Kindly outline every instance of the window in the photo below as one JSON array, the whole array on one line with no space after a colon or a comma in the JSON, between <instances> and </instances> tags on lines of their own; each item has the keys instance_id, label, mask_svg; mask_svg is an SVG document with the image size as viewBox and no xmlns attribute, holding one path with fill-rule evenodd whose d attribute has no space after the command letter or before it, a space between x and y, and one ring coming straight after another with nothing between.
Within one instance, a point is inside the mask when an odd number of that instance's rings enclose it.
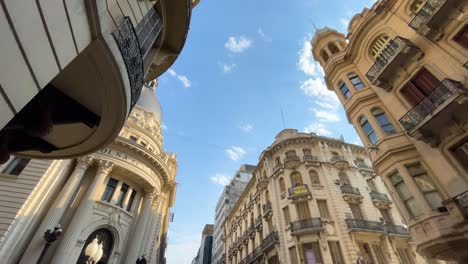
<instances>
[{"instance_id":1,"label":"window","mask_svg":"<svg viewBox=\"0 0 468 264\"><path fill-rule=\"evenodd\" d=\"M311 150L309 149L303 149L303 155L306 156L311 156Z\"/></svg>"},{"instance_id":2,"label":"window","mask_svg":"<svg viewBox=\"0 0 468 264\"><path fill-rule=\"evenodd\" d=\"M310 211L309 209L308 202L306 201L302 201L304 202L300 202L296 203L296 207L297 213L299 220L310 219L311 217Z\"/></svg>"},{"instance_id":3,"label":"window","mask_svg":"<svg viewBox=\"0 0 468 264\"><path fill-rule=\"evenodd\" d=\"M378 136L371 125L368 121L366 117L362 116L359 118L359 122L361 127L371 143L374 144L379 140Z\"/></svg>"},{"instance_id":4,"label":"window","mask_svg":"<svg viewBox=\"0 0 468 264\"><path fill-rule=\"evenodd\" d=\"M123 183L120 189L120 191L117 201L116 205L122 207L124 199L126 195L126 194L128 191L129 186L127 184Z\"/></svg>"},{"instance_id":5,"label":"window","mask_svg":"<svg viewBox=\"0 0 468 264\"><path fill-rule=\"evenodd\" d=\"M468 25L465 25L460 31L453 39L453 40L466 49L468 49Z\"/></svg>"},{"instance_id":6,"label":"window","mask_svg":"<svg viewBox=\"0 0 468 264\"><path fill-rule=\"evenodd\" d=\"M367 180L367 184L369 188L371 191L372 192L378 192L374 180Z\"/></svg>"},{"instance_id":7,"label":"window","mask_svg":"<svg viewBox=\"0 0 468 264\"><path fill-rule=\"evenodd\" d=\"M131 135L129 138L131 141L137 142L137 137Z\"/></svg>"},{"instance_id":8,"label":"window","mask_svg":"<svg viewBox=\"0 0 468 264\"><path fill-rule=\"evenodd\" d=\"M415 264L414 259L413 259L411 251L407 248L397 248L397 251L400 258L403 263L411 264Z\"/></svg>"},{"instance_id":9,"label":"window","mask_svg":"<svg viewBox=\"0 0 468 264\"><path fill-rule=\"evenodd\" d=\"M371 47L371 55L374 60L377 60L385 49L386 49L389 44L391 40L390 39L387 35L381 35L380 37L376 39Z\"/></svg>"},{"instance_id":10,"label":"window","mask_svg":"<svg viewBox=\"0 0 468 264\"><path fill-rule=\"evenodd\" d=\"M349 205L353 215L354 220L355 219L365 219L360 206L359 204L351 203Z\"/></svg>"},{"instance_id":11,"label":"window","mask_svg":"<svg viewBox=\"0 0 468 264\"><path fill-rule=\"evenodd\" d=\"M316 185L320 185L320 180L318 174L315 170L311 170L310 169L309 174L311 181L311 183Z\"/></svg>"},{"instance_id":12,"label":"window","mask_svg":"<svg viewBox=\"0 0 468 264\"><path fill-rule=\"evenodd\" d=\"M393 221L391 217L388 209L379 209L380 212L386 224L388 224L392 225L393 223Z\"/></svg>"},{"instance_id":13,"label":"window","mask_svg":"<svg viewBox=\"0 0 468 264\"><path fill-rule=\"evenodd\" d=\"M353 85L356 90L360 90L364 88L364 84L362 82L360 78L357 74L353 73L352 73L348 75L348 78Z\"/></svg>"},{"instance_id":14,"label":"window","mask_svg":"<svg viewBox=\"0 0 468 264\"><path fill-rule=\"evenodd\" d=\"M284 219L286 227L287 225L288 227L291 221L290 213L289 208L290 207L286 206L282 209L283 211Z\"/></svg>"},{"instance_id":15,"label":"window","mask_svg":"<svg viewBox=\"0 0 468 264\"><path fill-rule=\"evenodd\" d=\"M340 172L339 175L340 180L343 185L351 185L349 179L348 175L346 173L342 172Z\"/></svg>"},{"instance_id":16,"label":"window","mask_svg":"<svg viewBox=\"0 0 468 264\"><path fill-rule=\"evenodd\" d=\"M135 189L134 191L133 189L129 199L126 210L129 211L131 210L134 200L135 200L136 193Z\"/></svg>"},{"instance_id":17,"label":"window","mask_svg":"<svg viewBox=\"0 0 468 264\"><path fill-rule=\"evenodd\" d=\"M350 93L349 89L345 83L346 82L340 81L338 84L339 89L344 97L346 98L344 99L348 99L351 95L351 91Z\"/></svg>"},{"instance_id":18,"label":"window","mask_svg":"<svg viewBox=\"0 0 468 264\"><path fill-rule=\"evenodd\" d=\"M275 163L276 165L280 165L280 157L276 157L275 159Z\"/></svg>"},{"instance_id":19,"label":"window","mask_svg":"<svg viewBox=\"0 0 468 264\"><path fill-rule=\"evenodd\" d=\"M102 200L108 202L110 202L114 192L117 185L118 181L112 178L110 178L106 186L105 190L101 199Z\"/></svg>"},{"instance_id":20,"label":"window","mask_svg":"<svg viewBox=\"0 0 468 264\"><path fill-rule=\"evenodd\" d=\"M288 151L284 154L288 157L296 157L296 152L293 150L289 151Z\"/></svg>"},{"instance_id":21,"label":"window","mask_svg":"<svg viewBox=\"0 0 468 264\"><path fill-rule=\"evenodd\" d=\"M450 150L455 157L462 166L463 166L466 171L468 171L468 138L465 138L462 140L450 149Z\"/></svg>"},{"instance_id":22,"label":"window","mask_svg":"<svg viewBox=\"0 0 468 264\"><path fill-rule=\"evenodd\" d=\"M335 264L345 264L342 251L340 245L339 241L328 241L330 252L332 259L332 263Z\"/></svg>"},{"instance_id":23,"label":"window","mask_svg":"<svg viewBox=\"0 0 468 264\"><path fill-rule=\"evenodd\" d=\"M440 83L439 80L426 69L423 69L416 74L411 80L407 82L401 90L403 96L410 104L410 105L414 106L418 104L425 98L429 96L434 89Z\"/></svg>"},{"instance_id":24,"label":"window","mask_svg":"<svg viewBox=\"0 0 468 264\"><path fill-rule=\"evenodd\" d=\"M384 111L379 108L376 108L371 111L373 115L379 124L384 133L389 134L394 134L395 132L395 130L392 124L387 117Z\"/></svg>"},{"instance_id":25,"label":"window","mask_svg":"<svg viewBox=\"0 0 468 264\"><path fill-rule=\"evenodd\" d=\"M442 207L442 198L434 183L427 173L424 167L419 163L412 165L407 167L409 172L419 189L423 194L426 200L429 204L432 210L436 210L440 207Z\"/></svg>"},{"instance_id":26,"label":"window","mask_svg":"<svg viewBox=\"0 0 468 264\"><path fill-rule=\"evenodd\" d=\"M406 184L403 179L398 172L394 172L389 178L396 191L397 192L399 197L402 201L408 211L409 214L411 218L417 217L418 216L422 214L422 212L415 199L408 189L407 185Z\"/></svg>"},{"instance_id":27,"label":"window","mask_svg":"<svg viewBox=\"0 0 468 264\"><path fill-rule=\"evenodd\" d=\"M289 252L291 264L299 264L299 263L296 252L296 248L294 246L288 249Z\"/></svg>"},{"instance_id":28,"label":"window","mask_svg":"<svg viewBox=\"0 0 468 264\"><path fill-rule=\"evenodd\" d=\"M145 147L147 146L147 142L146 142L142 140L141 139L140 144Z\"/></svg>"},{"instance_id":29,"label":"window","mask_svg":"<svg viewBox=\"0 0 468 264\"><path fill-rule=\"evenodd\" d=\"M324 62L326 63L328 61L329 57L328 53L324 50L321 51L321 56Z\"/></svg>"},{"instance_id":30,"label":"window","mask_svg":"<svg viewBox=\"0 0 468 264\"><path fill-rule=\"evenodd\" d=\"M29 158L15 157L14 157L12 161L3 169L2 173L12 175L18 175L22 172L29 162L30 160Z\"/></svg>"},{"instance_id":31,"label":"window","mask_svg":"<svg viewBox=\"0 0 468 264\"><path fill-rule=\"evenodd\" d=\"M323 218L331 218L328 208L327 201L325 200L317 200L317 203L320 215Z\"/></svg>"},{"instance_id":32,"label":"window","mask_svg":"<svg viewBox=\"0 0 468 264\"><path fill-rule=\"evenodd\" d=\"M291 181L294 187L295 186L302 185L303 183L302 178L300 174L301 173L295 172L294 171L291 175Z\"/></svg>"},{"instance_id":33,"label":"window","mask_svg":"<svg viewBox=\"0 0 468 264\"><path fill-rule=\"evenodd\" d=\"M315 242L307 243L303 244L303 249L305 256L305 263L308 264L324 264L320 248L319 241Z\"/></svg>"},{"instance_id":34,"label":"window","mask_svg":"<svg viewBox=\"0 0 468 264\"><path fill-rule=\"evenodd\" d=\"M328 48L332 54L335 54L339 52L339 50L337 46L333 43L329 43L331 44L328 44Z\"/></svg>"},{"instance_id":35,"label":"window","mask_svg":"<svg viewBox=\"0 0 468 264\"><path fill-rule=\"evenodd\" d=\"M282 193L286 191L285 183L283 178L281 176L279 179L280 192Z\"/></svg>"}]
</instances>

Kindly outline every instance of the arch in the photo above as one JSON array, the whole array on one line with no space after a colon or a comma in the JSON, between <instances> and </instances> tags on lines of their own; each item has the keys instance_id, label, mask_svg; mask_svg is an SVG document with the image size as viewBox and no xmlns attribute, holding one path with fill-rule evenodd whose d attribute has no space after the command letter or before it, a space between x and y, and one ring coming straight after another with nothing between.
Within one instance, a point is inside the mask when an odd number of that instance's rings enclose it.
<instances>
[{"instance_id":1,"label":"arch","mask_svg":"<svg viewBox=\"0 0 468 264\"><path fill-rule=\"evenodd\" d=\"M284 178L282 177L279 178L279 182L280 192L282 193L286 191L286 187L285 185Z\"/></svg>"},{"instance_id":2,"label":"arch","mask_svg":"<svg viewBox=\"0 0 468 264\"><path fill-rule=\"evenodd\" d=\"M364 85L358 74L357 76L356 72L355 74L354 72L350 73L349 73L347 77L348 77L349 81L351 82L353 86L356 90L360 90L364 88Z\"/></svg>"},{"instance_id":3,"label":"arch","mask_svg":"<svg viewBox=\"0 0 468 264\"><path fill-rule=\"evenodd\" d=\"M303 183L302 177L300 173L296 171L294 172L292 172L290 176L293 187L294 186L302 185Z\"/></svg>"},{"instance_id":4,"label":"arch","mask_svg":"<svg viewBox=\"0 0 468 264\"><path fill-rule=\"evenodd\" d=\"M329 58L328 52L327 54L326 50L322 50L320 54L321 57L325 64L328 60Z\"/></svg>"},{"instance_id":5,"label":"arch","mask_svg":"<svg viewBox=\"0 0 468 264\"><path fill-rule=\"evenodd\" d=\"M374 117L380 126L380 127L384 133L389 134L393 134L396 132L394 127L393 125L388 118L385 113L381 108L376 107L371 110L371 112Z\"/></svg>"},{"instance_id":6,"label":"arch","mask_svg":"<svg viewBox=\"0 0 468 264\"><path fill-rule=\"evenodd\" d=\"M320 181L317 171L313 170L309 170L309 176L312 184L319 185L320 185Z\"/></svg>"},{"instance_id":7,"label":"arch","mask_svg":"<svg viewBox=\"0 0 468 264\"><path fill-rule=\"evenodd\" d=\"M329 43L328 46L328 48L332 54L335 54L341 51L339 49L336 45L337 44L331 43Z\"/></svg>"},{"instance_id":8,"label":"arch","mask_svg":"<svg viewBox=\"0 0 468 264\"><path fill-rule=\"evenodd\" d=\"M378 140L379 139L372 126L369 122L367 118L363 115L358 118L358 121L363 131L363 132L367 137L369 141L373 144L375 144Z\"/></svg>"},{"instance_id":9,"label":"arch","mask_svg":"<svg viewBox=\"0 0 468 264\"><path fill-rule=\"evenodd\" d=\"M391 40L389 36L385 34L381 34L373 41L370 47L370 54L373 59L376 60L379 58L382 53L387 47L390 44Z\"/></svg>"},{"instance_id":10,"label":"arch","mask_svg":"<svg viewBox=\"0 0 468 264\"><path fill-rule=\"evenodd\" d=\"M114 238L113 234L109 229L105 228L100 228L91 233L86 240L84 244L77 263L85 263L87 259L85 252L87 246L92 243L94 239L97 239L99 244L102 245L103 253L101 258L97 264L106 264L110 262L111 257L114 245Z\"/></svg>"},{"instance_id":11,"label":"arch","mask_svg":"<svg viewBox=\"0 0 468 264\"><path fill-rule=\"evenodd\" d=\"M340 80L338 83L338 86L341 93L344 97L346 99L348 99L351 95L351 93L348 87L344 81Z\"/></svg>"}]
</instances>

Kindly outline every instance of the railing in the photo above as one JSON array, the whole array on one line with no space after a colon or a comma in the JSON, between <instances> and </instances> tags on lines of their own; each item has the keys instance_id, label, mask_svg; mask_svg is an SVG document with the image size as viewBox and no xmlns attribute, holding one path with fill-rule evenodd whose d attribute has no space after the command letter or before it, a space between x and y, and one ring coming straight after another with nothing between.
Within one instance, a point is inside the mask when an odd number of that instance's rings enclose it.
<instances>
[{"instance_id":1,"label":"railing","mask_svg":"<svg viewBox=\"0 0 468 264\"><path fill-rule=\"evenodd\" d=\"M309 195L310 193L309 189L307 184L303 184L299 185L288 188L288 195L291 199L291 197L296 197L300 196Z\"/></svg>"},{"instance_id":2,"label":"railing","mask_svg":"<svg viewBox=\"0 0 468 264\"><path fill-rule=\"evenodd\" d=\"M390 225L386 224L385 226L384 224L384 230L388 233L392 234L409 235L409 233L408 229L402 226L396 225Z\"/></svg>"},{"instance_id":3,"label":"railing","mask_svg":"<svg viewBox=\"0 0 468 264\"><path fill-rule=\"evenodd\" d=\"M330 160L330 162L334 163L342 161L347 161L345 157L341 155L337 155L333 156Z\"/></svg>"},{"instance_id":4,"label":"railing","mask_svg":"<svg viewBox=\"0 0 468 264\"><path fill-rule=\"evenodd\" d=\"M462 83L449 79L445 79L441 82L433 89L429 95L422 100L401 118L399 121L405 129L405 130L409 131L415 127L423 120L447 100L455 95L462 94L468 95L468 90L464 87Z\"/></svg>"},{"instance_id":5,"label":"railing","mask_svg":"<svg viewBox=\"0 0 468 264\"><path fill-rule=\"evenodd\" d=\"M272 231L262 242L262 251L267 249L268 248L272 245L278 242L279 242L279 238L278 233L277 231Z\"/></svg>"},{"instance_id":6,"label":"railing","mask_svg":"<svg viewBox=\"0 0 468 264\"><path fill-rule=\"evenodd\" d=\"M308 161L317 162L319 161L317 156L308 155L304 155L303 158L303 159L305 162Z\"/></svg>"},{"instance_id":7,"label":"railing","mask_svg":"<svg viewBox=\"0 0 468 264\"><path fill-rule=\"evenodd\" d=\"M343 194L345 193L348 194L361 195L359 189L355 187L353 187L349 185L341 185L341 187L340 187Z\"/></svg>"},{"instance_id":8,"label":"railing","mask_svg":"<svg viewBox=\"0 0 468 264\"><path fill-rule=\"evenodd\" d=\"M258 188L265 189L266 189L268 185L268 178L266 176L262 176L258 178L258 183L256 184L260 187Z\"/></svg>"},{"instance_id":9,"label":"railing","mask_svg":"<svg viewBox=\"0 0 468 264\"><path fill-rule=\"evenodd\" d=\"M347 218L345 221L349 229L356 229L374 231L384 231L383 225L382 222L370 221L361 219L357 219Z\"/></svg>"},{"instance_id":10,"label":"railing","mask_svg":"<svg viewBox=\"0 0 468 264\"><path fill-rule=\"evenodd\" d=\"M404 38L397 36L395 39L391 40L387 46L382 52L368 72L366 73L366 77L373 83L380 75L384 69L404 47L408 46L415 47L410 41Z\"/></svg>"},{"instance_id":11,"label":"railing","mask_svg":"<svg viewBox=\"0 0 468 264\"><path fill-rule=\"evenodd\" d=\"M144 72L143 59L138 38L132 23L129 17L125 17L123 21L112 34L118 46L126 67L127 73L129 79L131 100L130 105L130 111L134 107L140 96L143 84L144 78Z\"/></svg>"},{"instance_id":12,"label":"railing","mask_svg":"<svg viewBox=\"0 0 468 264\"><path fill-rule=\"evenodd\" d=\"M357 166L358 168L362 169L369 170L373 171L373 167L362 163L358 163Z\"/></svg>"},{"instance_id":13,"label":"railing","mask_svg":"<svg viewBox=\"0 0 468 264\"><path fill-rule=\"evenodd\" d=\"M270 233L262 242L260 246L257 247L243 259L238 263L242 264L247 263L251 263L260 256L262 255L262 253L272 245L279 242L279 237L277 231L273 231L275 232Z\"/></svg>"},{"instance_id":14,"label":"railing","mask_svg":"<svg viewBox=\"0 0 468 264\"><path fill-rule=\"evenodd\" d=\"M258 227L262 225L262 218L260 215L256 218L255 223L255 227Z\"/></svg>"},{"instance_id":15,"label":"railing","mask_svg":"<svg viewBox=\"0 0 468 264\"><path fill-rule=\"evenodd\" d=\"M287 155L284 160L284 163L287 163L291 161L300 161L300 160L299 156L295 155Z\"/></svg>"},{"instance_id":16,"label":"railing","mask_svg":"<svg viewBox=\"0 0 468 264\"><path fill-rule=\"evenodd\" d=\"M416 31L419 31L420 28L428 23L440 9L445 3L448 0L428 0L426 3L415 16L411 21L408 26L412 28Z\"/></svg>"},{"instance_id":17,"label":"railing","mask_svg":"<svg viewBox=\"0 0 468 264\"><path fill-rule=\"evenodd\" d=\"M306 229L321 229L323 228L323 224L321 220L321 218L310 218L308 219L300 220L292 222L291 225L291 232L295 232Z\"/></svg>"},{"instance_id":18,"label":"railing","mask_svg":"<svg viewBox=\"0 0 468 264\"><path fill-rule=\"evenodd\" d=\"M370 195L372 199L383 201L390 202L390 200L387 195L382 193L376 192L370 192Z\"/></svg>"},{"instance_id":19,"label":"railing","mask_svg":"<svg viewBox=\"0 0 468 264\"><path fill-rule=\"evenodd\" d=\"M267 202L267 203L262 205L263 213L264 215L269 212L272 211L272 207L271 202Z\"/></svg>"},{"instance_id":20,"label":"railing","mask_svg":"<svg viewBox=\"0 0 468 264\"><path fill-rule=\"evenodd\" d=\"M465 219L468 219L468 191L465 192L454 197L453 199L462 212Z\"/></svg>"}]
</instances>

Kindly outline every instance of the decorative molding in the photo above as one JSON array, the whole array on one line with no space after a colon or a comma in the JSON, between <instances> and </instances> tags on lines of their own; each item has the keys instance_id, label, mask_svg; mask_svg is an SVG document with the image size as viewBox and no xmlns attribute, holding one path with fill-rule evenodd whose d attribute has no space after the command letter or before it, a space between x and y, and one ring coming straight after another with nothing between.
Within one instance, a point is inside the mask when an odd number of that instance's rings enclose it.
<instances>
[{"instance_id":1,"label":"decorative molding","mask_svg":"<svg viewBox=\"0 0 468 264\"><path fill-rule=\"evenodd\" d=\"M112 171L114 164L113 162L106 160L99 160L98 163L98 170L97 168L98 173L102 173L107 175L108 174Z\"/></svg>"}]
</instances>

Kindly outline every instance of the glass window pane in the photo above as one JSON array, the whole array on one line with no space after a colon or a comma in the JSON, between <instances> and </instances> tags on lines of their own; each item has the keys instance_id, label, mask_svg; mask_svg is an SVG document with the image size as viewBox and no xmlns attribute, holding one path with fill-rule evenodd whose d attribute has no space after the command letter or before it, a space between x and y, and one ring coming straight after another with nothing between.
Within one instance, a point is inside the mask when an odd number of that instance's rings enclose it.
<instances>
[{"instance_id":1,"label":"glass window pane","mask_svg":"<svg viewBox=\"0 0 468 264\"><path fill-rule=\"evenodd\" d=\"M425 175L421 175L414 177L414 179L418 187L422 192L426 192L436 190L436 189L432 181L427 174L423 174Z\"/></svg>"},{"instance_id":2,"label":"glass window pane","mask_svg":"<svg viewBox=\"0 0 468 264\"><path fill-rule=\"evenodd\" d=\"M437 190L432 192L426 193L424 194L425 198L433 210L437 210L440 207L442 207L442 198Z\"/></svg>"},{"instance_id":3,"label":"glass window pane","mask_svg":"<svg viewBox=\"0 0 468 264\"><path fill-rule=\"evenodd\" d=\"M399 195L402 200L404 201L412 197L412 195L409 191L405 183L403 182L396 184L395 187L395 188Z\"/></svg>"},{"instance_id":4,"label":"glass window pane","mask_svg":"<svg viewBox=\"0 0 468 264\"><path fill-rule=\"evenodd\" d=\"M372 132L373 133L369 134L369 138L372 143L375 144L378 140L378 135L372 131Z\"/></svg>"},{"instance_id":5,"label":"glass window pane","mask_svg":"<svg viewBox=\"0 0 468 264\"><path fill-rule=\"evenodd\" d=\"M411 198L406 201L405 204L406 208L408 209L409 213L412 217L417 217L421 215L423 213L421 208L418 205L416 201L412 196Z\"/></svg>"}]
</instances>

